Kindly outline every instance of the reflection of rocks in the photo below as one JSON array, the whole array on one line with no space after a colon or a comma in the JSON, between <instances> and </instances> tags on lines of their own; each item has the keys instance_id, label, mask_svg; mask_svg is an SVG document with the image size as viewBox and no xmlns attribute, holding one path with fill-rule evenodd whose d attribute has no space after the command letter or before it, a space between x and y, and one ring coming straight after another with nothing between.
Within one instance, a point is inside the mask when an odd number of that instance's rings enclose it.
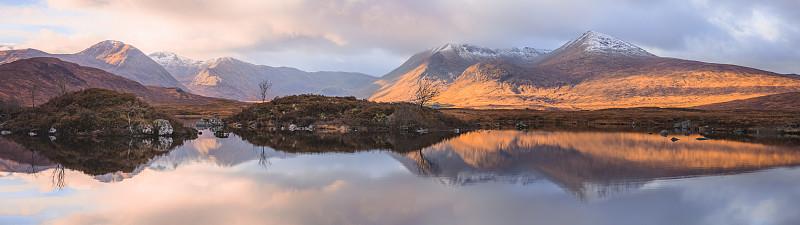
<instances>
[{"instance_id":1,"label":"reflection of rocks","mask_svg":"<svg viewBox=\"0 0 800 225\"><path fill-rule=\"evenodd\" d=\"M585 201L636 190L648 181L678 177L746 172L782 166L800 165L800 152L792 147L771 146L718 140L700 140L697 134L675 143L661 137L643 134L627 133L557 132L479 131L466 134L426 148L421 151L408 152L397 158L410 170L416 173L440 178L444 183L458 185L485 182L526 183L541 178L549 179Z\"/></svg>"},{"instance_id":2,"label":"reflection of rocks","mask_svg":"<svg viewBox=\"0 0 800 225\"><path fill-rule=\"evenodd\" d=\"M169 137L158 136L158 146L156 146L156 149L160 151L169 151L171 148L173 144L173 138Z\"/></svg>"}]
</instances>

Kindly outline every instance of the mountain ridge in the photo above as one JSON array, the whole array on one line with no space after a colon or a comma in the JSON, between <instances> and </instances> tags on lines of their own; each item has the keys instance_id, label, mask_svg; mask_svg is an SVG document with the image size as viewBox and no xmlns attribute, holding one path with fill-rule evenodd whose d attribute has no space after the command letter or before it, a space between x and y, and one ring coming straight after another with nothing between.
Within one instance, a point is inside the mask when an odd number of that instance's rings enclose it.
<instances>
[{"instance_id":1,"label":"mountain ridge","mask_svg":"<svg viewBox=\"0 0 800 225\"><path fill-rule=\"evenodd\" d=\"M373 82L379 78L360 73L329 71L306 72L292 67L275 67L250 63L231 57L224 57L202 61L185 58L173 53L157 52L149 55L157 62L166 68L193 92L202 95L248 101L260 100L257 84L268 78L274 85L268 93L270 99L276 96L304 94L312 93L333 96L351 96L358 95L361 88Z\"/></svg>"},{"instance_id":2,"label":"mountain ridge","mask_svg":"<svg viewBox=\"0 0 800 225\"><path fill-rule=\"evenodd\" d=\"M0 51L0 64L8 63L22 59L41 57L53 57L65 61L76 63L80 65L101 69L107 72L122 76L146 85L151 85L167 87L178 87L186 90L186 87L181 84L157 63L138 49L131 45L126 44L120 41L106 40L93 45L77 53L71 54L51 54L39 50L33 49L12 50Z\"/></svg>"}]
</instances>

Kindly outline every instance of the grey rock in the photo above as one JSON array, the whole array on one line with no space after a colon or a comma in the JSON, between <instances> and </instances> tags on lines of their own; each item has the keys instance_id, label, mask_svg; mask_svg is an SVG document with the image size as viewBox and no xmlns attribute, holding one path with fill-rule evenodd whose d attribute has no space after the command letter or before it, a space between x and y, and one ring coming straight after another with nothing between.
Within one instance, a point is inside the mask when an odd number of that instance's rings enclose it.
<instances>
[{"instance_id":1,"label":"grey rock","mask_svg":"<svg viewBox=\"0 0 800 225\"><path fill-rule=\"evenodd\" d=\"M667 130L663 130L658 134L664 137L668 137L667 136L669 133Z\"/></svg>"},{"instance_id":2,"label":"grey rock","mask_svg":"<svg viewBox=\"0 0 800 225\"><path fill-rule=\"evenodd\" d=\"M679 140L681 140L675 137L671 137L673 138L669 139L673 142L675 142Z\"/></svg>"},{"instance_id":3,"label":"grey rock","mask_svg":"<svg viewBox=\"0 0 800 225\"><path fill-rule=\"evenodd\" d=\"M690 128L692 125L691 121L688 120L674 124L674 126L675 128L686 129Z\"/></svg>"},{"instance_id":4,"label":"grey rock","mask_svg":"<svg viewBox=\"0 0 800 225\"><path fill-rule=\"evenodd\" d=\"M37 133L35 132L29 132L28 135L31 136L37 136Z\"/></svg>"},{"instance_id":5,"label":"grey rock","mask_svg":"<svg viewBox=\"0 0 800 225\"><path fill-rule=\"evenodd\" d=\"M138 126L137 124L136 131L137 131L142 134L152 135L154 131L153 126L148 124L139 124Z\"/></svg>"},{"instance_id":6,"label":"grey rock","mask_svg":"<svg viewBox=\"0 0 800 225\"><path fill-rule=\"evenodd\" d=\"M49 136L50 141L54 141L58 138L54 136Z\"/></svg>"},{"instance_id":7,"label":"grey rock","mask_svg":"<svg viewBox=\"0 0 800 225\"><path fill-rule=\"evenodd\" d=\"M297 125L293 124L290 124L289 129L289 131L295 131L297 129Z\"/></svg>"},{"instance_id":8,"label":"grey rock","mask_svg":"<svg viewBox=\"0 0 800 225\"><path fill-rule=\"evenodd\" d=\"M153 126L157 131L158 136L172 135L173 131L173 129L169 121L162 119L158 119L153 122Z\"/></svg>"},{"instance_id":9,"label":"grey rock","mask_svg":"<svg viewBox=\"0 0 800 225\"><path fill-rule=\"evenodd\" d=\"M0 135L8 135L12 134L12 132L7 130L2 130L4 131L0 131Z\"/></svg>"},{"instance_id":10,"label":"grey rock","mask_svg":"<svg viewBox=\"0 0 800 225\"><path fill-rule=\"evenodd\" d=\"M52 127L49 129L49 133L52 134L56 133L57 131L58 130Z\"/></svg>"}]
</instances>

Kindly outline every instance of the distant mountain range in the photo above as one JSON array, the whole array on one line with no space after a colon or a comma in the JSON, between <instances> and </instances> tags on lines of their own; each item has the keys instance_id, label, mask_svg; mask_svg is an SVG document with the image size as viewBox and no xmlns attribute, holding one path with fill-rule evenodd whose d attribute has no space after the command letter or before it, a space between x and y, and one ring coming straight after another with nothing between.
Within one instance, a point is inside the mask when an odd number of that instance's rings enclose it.
<instances>
[{"instance_id":1,"label":"distant mountain range","mask_svg":"<svg viewBox=\"0 0 800 225\"><path fill-rule=\"evenodd\" d=\"M741 66L709 63L679 59L658 57L634 45L601 33L590 31L552 51L542 50L519 51L523 54L510 54L506 51L473 50L480 48L463 45L449 45L417 54L396 70L391 72L374 84L379 87L369 98L378 101L408 101L416 88L415 82L423 78L437 83L442 92L435 102L462 107L485 108L517 108L573 110L621 107L689 107L800 90L800 76L779 74Z\"/></svg>"},{"instance_id":2,"label":"distant mountain range","mask_svg":"<svg viewBox=\"0 0 800 225\"><path fill-rule=\"evenodd\" d=\"M185 90L187 89L174 78L161 66L135 47L116 41L109 40L98 43L80 52L73 54L52 54L33 49L13 50L0 51L0 64L9 63L21 59L25 59L37 57L51 57L89 67L97 68L135 81L145 85L149 85L167 87L178 87Z\"/></svg>"},{"instance_id":3,"label":"distant mountain range","mask_svg":"<svg viewBox=\"0 0 800 225\"><path fill-rule=\"evenodd\" d=\"M377 80L374 76L359 73L339 72L308 72L288 67L273 67L248 63L230 57L226 57L204 61L198 61L179 56L173 53L165 52L159 52L148 55L164 67L193 93L209 96L220 97L244 101L260 100L258 84L267 78L274 84L268 93L269 97L302 94L320 94L330 96L354 96L363 87Z\"/></svg>"}]
</instances>

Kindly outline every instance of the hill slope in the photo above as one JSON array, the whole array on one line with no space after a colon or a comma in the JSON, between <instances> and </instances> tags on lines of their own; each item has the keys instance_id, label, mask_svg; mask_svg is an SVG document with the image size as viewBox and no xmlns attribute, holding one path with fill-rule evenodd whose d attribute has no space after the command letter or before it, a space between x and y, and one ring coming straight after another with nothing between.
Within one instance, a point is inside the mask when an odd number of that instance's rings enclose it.
<instances>
[{"instance_id":1,"label":"hill slope","mask_svg":"<svg viewBox=\"0 0 800 225\"><path fill-rule=\"evenodd\" d=\"M800 111L800 92L790 92L788 93L783 93L739 100L711 104L698 106L693 108L711 110L777 110L796 111Z\"/></svg>"},{"instance_id":2,"label":"hill slope","mask_svg":"<svg viewBox=\"0 0 800 225\"><path fill-rule=\"evenodd\" d=\"M10 63L21 59L25 59L37 57L53 57L65 61L76 63L82 66L98 68L111 73L116 74L146 85L150 85L168 87L178 87L186 90L186 88L173 77L160 65L136 48L118 41L113 41L109 40L98 43L80 52L73 54L51 54L34 49L14 50L0 51L0 64Z\"/></svg>"}]
</instances>

